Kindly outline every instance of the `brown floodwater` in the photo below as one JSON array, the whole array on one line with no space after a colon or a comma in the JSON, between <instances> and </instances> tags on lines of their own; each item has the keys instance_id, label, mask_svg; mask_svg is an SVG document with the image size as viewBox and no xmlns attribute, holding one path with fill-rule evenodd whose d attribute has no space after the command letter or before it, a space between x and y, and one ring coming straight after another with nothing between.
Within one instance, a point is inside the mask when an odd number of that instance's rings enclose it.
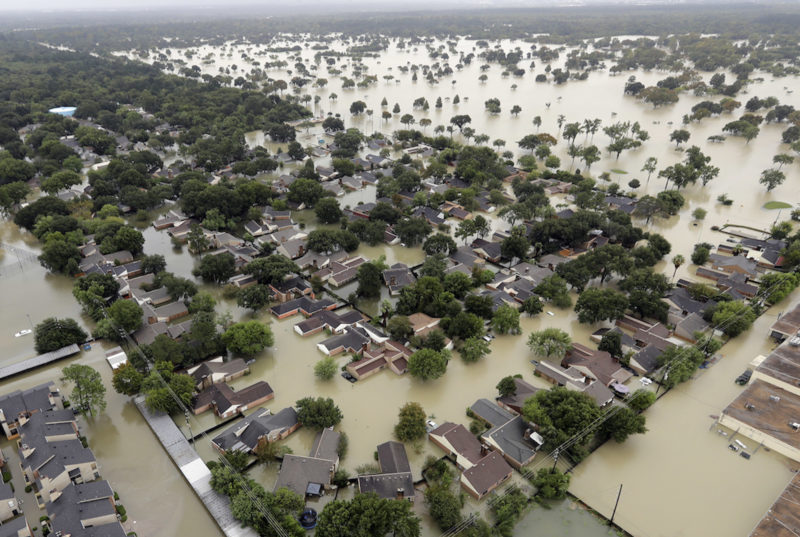
<instances>
[{"instance_id":1,"label":"brown floodwater","mask_svg":"<svg viewBox=\"0 0 800 537\"><path fill-rule=\"evenodd\" d=\"M739 391L732 381L755 355L769 351L766 329L786 304L770 309L753 328L723 348L725 359L660 400L647 414L649 431L622 444L606 444L575 470L571 491L605 515L610 515L619 482L625 487L616 519L635 536L743 534L750 530L789 479L792 463L762 449L748 462L727 451L725 439L711 430L712 419ZM400 65L433 63L424 49L400 51L393 44L387 52L363 62L380 82L366 89L343 90L339 78L318 72L330 81L327 88L307 90L322 97L314 113L340 113L348 126L388 133L402 127L398 117L407 112L445 126L453 114L470 114L475 131L506 140L506 148L521 156L515 141L536 130L530 122L535 114L543 118L542 132L556 133L558 115L563 114L568 122L598 117L606 124L616 121L639 121L652 137L639 149L625 153L617 160L607 155L592 166L592 174L619 169L629 173L612 173L612 180L625 186L632 177L643 182L638 194L657 193L664 182L639 171L647 157L658 157L660 169L683 158L668 136L691 106L704 99L684 94L676 105L657 110L622 94L627 77L592 72L588 80L557 86L532 82L545 67L539 63L521 79L500 77L501 67L492 64L487 83L478 82L480 59L434 86L398 71ZM278 321L265 312L254 315L221 298L220 289L203 285L219 299L218 312L230 310L235 319L256 318L272 325L276 345L256 358L252 374L234 381L236 388L262 379L272 384L276 397L266 406L278 410L307 395L332 397L345 414L340 428L350 435L350 449L342 465L352 472L358 465L373 462L375 446L391 437L398 408L407 401L418 401L436 421L468 422L464 409L479 397L493 397L498 379L518 372L535 385L548 386L532 376L531 354L525 344L529 332L554 325L571 333L575 341L587 343L594 328L578 324L573 312L553 309L554 316L522 317L522 336L501 336L492 341L492 353L480 363L465 365L455 354L443 379L425 382L385 371L353 385L338 376L326 383L313 377L313 366L322 356L315 345L324 335L301 338L292 331L297 318ZM732 137L720 145L705 142L733 117L726 115L690 125L690 144L698 144L722 171L706 188L696 185L683 190L688 204L677 217L652 220L648 229L662 233L687 260L696 241L723 242L724 236L709 229L729 222L767 229L779 213L761 208L767 200L797 201L798 164L786 167L787 182L769 194L756 181L776 153L788 151L779 141L784 125L763 125L761 135L749 144ZM215 527L126 397L110 394L107 414L86 427L106 478L118 489L132 518L152 529L148 535L219 535ZM27 325L27 313L35 323L49 315L80 317L80 309L71 295L71 282L32 265L0 277L3 364L34 354L32 338L13 338L13 333ZM542 534L591 536L604 534L606 529L564 503L552 512L532 511L519 526L516 535ZM174 250L166 234L147 229L145 252L165 254L169 270L189 278L196 261L185 249ZM358 253L370 258L385 254L388 262L416 264L424 260L420 250L386 245L359 248ZM773 95L789 103L784 86L797 88L797 78L771 80L768 74L763 82L754 82L738 100ZM220 66L247 65L239 56L248 46L230 46L200 69L214 76ZM0 228L1 241L37 252L35 238L5 222ZM427 442L407 446L416 478L426 455L442 453ZM307 452L314 437L310 431L301 430L286 441L296 454ZM22 386L58 376L56 368L48 368L5 384ZM256 467L251 474L269 490L275 481L276 467ZM350 117L349 105L358 98L376 113L371 117ZM402 112L386 122L380 118L380 100L385 97L390 107L399 102ZM373 199L373 188L340 197L343 206ZM111 373L98 350L81 359L97 366L107 381ZM495 118L484 111L483 101L499 97L504 112ZM218 421L208 413L191 422L194 434ZM647 86L668 75L660 72L635 72ZM425 96L432 107L427 112L411 110L414 98ZM699 206L709 211L701 225L695 225L689 214ZM215 456L207 442L197 442L202 457L211 460ZM316 224L308 211L295 217L311 230ZM678 276L692 277L695 267L687 263L678 269ZM250 145L264 144L263 132L246 136ZM726 192L735 202L727 208L714 200ZM600 131L592 142L602 149L609 141ZM665 259L656 267L672 276L672 263ZM554 150L568 166L564 141ZM283 70L270 70L271 78L292 78ZM516 119L507 112L516 103L524 110ZM313 64L313 51L301 52L307 65ZM470 51L474 43L461 40L459 50ZM433 107L438 95L445 101L441 111ZM426 516L425 535L436 535ZM313 128L304 144L320 138ZM1 266L16 262L7 252ZM453 106L451 98L460 94L461 104ZM212 50L200 47L199 59ZM470 501L465 512L480 508ZM387 73L402 81L384 81ZM340 95L337 100L327 99L331 91ZM339 355L336 360L343 366L348 358ZM492 216L494 228L503 226Z\"/></svg>"}]
</instances>

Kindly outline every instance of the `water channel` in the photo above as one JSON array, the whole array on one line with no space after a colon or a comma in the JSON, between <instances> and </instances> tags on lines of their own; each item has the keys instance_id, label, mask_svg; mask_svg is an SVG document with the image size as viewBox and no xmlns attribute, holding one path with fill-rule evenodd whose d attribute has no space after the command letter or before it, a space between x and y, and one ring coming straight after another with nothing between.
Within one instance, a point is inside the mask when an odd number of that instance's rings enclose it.
<instances>
[{"instance_id":1,"label":"water channel","mask_svg":"<svg viewBox=\"0 0 800 537\"><path fill-rule=\"evenodd\" d=\"M605 515L610 515L619 482L626 486L616 519L635 536L740 535L749 531L787 482L793 465L763 449L749 462L725 450L726 441L710 429L712 418L739 392L732 380L756 354L769 351L766 328L798 295L762 315L752 329L722 349L726 358L694 380L671 392L648 411L648 432L619 445L608 443L575 469L571 491ZM675 106L655 110L622 94L626 76L611 76L605 71L590 74L589 80L557 86L532 82L542 65L520 79L500 77L501 67L492 65L487 83L478 83L480 59L433 86L396 71L398 65L432 63L424 51L399 50L393 44L387 52L363 61L380 82L367 89L344 90L335 76L324 90L309 89L322 97L318 113L340 113L348 125L387 133L402 127L397 114L387 123L379 118L381 98L411 114L413 100L424 95L432 106L428 112L413 111L416 118L429 117L434 125L447 123L453 114L470 114L475 131L507 140L507 148L518 152L515 141L535 131L530 119L542 115L541 132L556 133L560 113L570 122L599 117L605 122L637 120L652 136L641 148L593 164L592 173L621 169L630 173L611 175L624 186L634 176L643 182L638 194L659 192L664 183L639 171L647 157L657 156L660 169L683 158L668 138L692 105L704 99L684 94ZM464 409L479 397L493 397L498 379L518 372L535 385L548 386L532 376L531 355L525 344L529 332L554 325L571 333L574 340L586 344L593 328L578 323L573 312L554 309L554 314L522 319L523 336L500 336L492 342L492 354L478 364L466 365L455 355L444 377L428 383L386 371L353 385L338 377L328 383L316 380L311 369L321 355L314 346L324 336L298 337L292 327L299 319L274 320L267 312L254 317L272 325L276 345L256 358L252 374L232 383L236 388L263 379L271 384L277 396L266 406L278 410L307 395L333 397L345 416L340 428L350 435L350 450L342 465L349 470L373 460L375 446L391 437L397 409L407 401L418 401L435 420L467 422ZM118 490L141 535L179 535L216 536L220 534L156 441L132 404L110 390L110 372L99 346L76 359L98 368L108 385L108 410L83 428L101 464L101 473ZM723 116L689 126L693 139L722 171L707 187L691 186L683 191L688 203L679 216L651 221L649 229L662 233L687 260L696 241L722 242L724 237L709 228L729 221L766 229L778 214L761 208L767 200L797 201L798 165L786 166L787 182L768 195L757 181L761 171L771 166L772 155L787 150L780 145L781 125L762 125L761 135L749 144L733 137L718 145L704 142L733 117ZM0 269L2 365L33 355L33 337L13 338L16 331L49 316L73 317L88 325L71 294L71 280L47 273L34 263L23 263L6 251ZM608 530L586 513L564 504L551 511L536 508L518 525L517 534L604 536ZM165 254L168 270L189 278L196 260L184 250L175 250L166 234L147 228L145 252ZM422 252L397 246L361 247L357 252L371 259L385 253L388 262L420 263ZM4 221L0 227L0 241L35 253L39 250L35 238ZM768 80L751 85L749 95L774 96L788 103L784 85L798 86L796 79ZM61 364L2 384L0 393L56 378ZM217 51L215 61L200 67L209 74L239 61L240 53L250 47L229 45L230 59ZM441 453L424 441L408 448L415 477L426 455ZM230 310L236 320L253 316L222 297L219 289L203 286L218 298L218 312ZM296 454L307 452L314 437L303 429L286 441ZM358 98L376 112L373 118L351 118L347 109ZM277 469L258 466L251 473L270 490ZM499 97L504 112L496 118L483 111L484 100ZM207 413L192 422L193 433L214 424L217 420ZM649 86L668 73L636 72L637 78ZM689 215L699 206L709 211L705 221L695 226ZM209 461L214 455L207 442L197 442L201 455ZM736 202L728 208L713 201L724 192ZM678 276L692 277L695 267L687 263L678 270ZM517 119L507 112L516 103L524 110ZM601 148L608 142L599 132L593 142ZM288 80L288 74L274 69L269 76ZM470 51L474 43L461 40L458 49ZM301 52L308 66L314 61L310 50ZM394 74L401 83L382 81L386 73ZM433 107L437 95L445 101L442 111ZM556 150L567 165L564 141ZM672 274L672 264L666 260L658 267ZM253 145L263 140L256 132L247 139ZM313 227L313 214L297 215ZM461 95L461 105L450 104L455 94ZM334 102L327 97L332 90L340 95ZM200 46L198 58L212 51ZM437 533L426 525L426 536ZM348 204L361 200L359 192ZM470 503L465 512L479 507Z\"/></svg>"}]
</instances>

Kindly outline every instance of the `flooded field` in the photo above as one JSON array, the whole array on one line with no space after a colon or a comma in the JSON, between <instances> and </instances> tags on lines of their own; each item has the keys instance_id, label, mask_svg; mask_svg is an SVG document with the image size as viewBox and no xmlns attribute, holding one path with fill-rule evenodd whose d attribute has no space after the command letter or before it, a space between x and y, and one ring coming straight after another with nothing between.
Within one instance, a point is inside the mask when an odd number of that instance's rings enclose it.
<instances>
[{"instance_id":1,"label":"flooded field","mask_svg":"<svg viewBox=\"0 0 800 537\"><path fill-rule=\"evenodd\" d=\"M800 297L797 293L761 317L750 331L723 347L724 360L670 393L647 412L649 433L633 437L622 445L608 443L575 469L570 491L604 515L610 516L619 483L625 486L616 521L636 536L745 535L789 480L793 464L761 449L749 462L726 450L727 441L712 429L713 418L740 390L732 381L753 357L770 349L765 332L778 313ZM610 178L628 191L627 182L637 177L642 183L637 195L661 191L664 181L640 171L647 157L657 157L661 169L684 158L668 137L695 103L707 99L684 94L675 106L655 109L622 94L627 76L610 76L606 71L592 72L587 81L571 81L561 86L533 83L534 76L545 71L539 62L521 78L501 77L501 67L493 63L482 84L479 58L434 86L400 72L397 67L433 63L424 50L401 50L393 43L387 52L362 61L379 82L365 89L341 89L341 78L318 72L330 82L322 89L305 87L320 103L310 106L316 115L341 114L347 126L388 134L405 126L398 121L403 112L432 120L432 127L446 125L454 114L470 114L475 132L506 140L505 148L521 155L515 141L536 131L531 119L542 116L541 132L557 133L560 114L569 122L600 117L605 125L618 121L638 121L651 137L641 148L623 153L618 160L604 152L604 159L592 165L592 175L613 171ZM276 397L266 405L276 411L306 396L333 397L345 416L340 428L350 436L349 451L341 466L349 470L374 461L375 446L391 438L398 408L408 401L418 401L433 420L468 423L464 410L479 397L494 398L498 379L517 372L534 385L549 386L533 376L526 334L552 325L570 333L574 341L587 344L594 327L579 324L573 311L553 309L554 316L522 317L522 336L498 336L492 343L492 353L479 363L466 365L454 354L445 377L427 382L385 371L352 385L338 376L326 383L313 377L313 366L322 356L316 347L323 334L302 338L292 330L299 317L276 321L267 311L254 315L222 297L220 288L202 285L218 299L217 312L231 311L235 319L258 319L272 326L276 345L255 358L251 374L231 383L237 388L261 379L270 382ZM100 346L77 359L99 369L109 389L107 413L84 426L105 478L117 489L140 535L220 535L215 526L127 398L112 392ZM797 201L798 163L783 168L788 180L769 195L757 181L761 171L772 166L772 155L788 150L779 142L784 125L761 125L761 134L749 144L733 136L720 145L705 142L734 117L725 115L690 125L689 145L697 144L722 171L706 188L696 184L682 191L688 202L678 217L652 220L647 229L663 234L673 245L672 253L689 257L696 241L722 242L726 237L709 228L730 222L767 230L779 213L761 208L769 200ZM14 338L14 332L54 315L82 319L68 278L47 274L38 264L5 248L0 263L0 327L0 366L34 355L32 336ZM516 535L600 536L609 532L589 514L565 502L550 511L535 507L517 527ZM166 233L145 229L145 253L165 255L168 270L188 278L197 260L184 249L175 249ZM214 75L241 61L243 51L264 61L256 47L228 46L224 50L201 47L195 55L203 73ZM384 254L388 263L419 264L425 257L419 249L363 245L356 253L372 259ZM798 87L797 79L767 79L748 86L748 94L790 102L785 86ZM4 221L0 227L0 242L34 254L39 250L35 237ZM0 385L0 393L56 378L63 363ZM426 456L442 452L426 441L407 446L415 479ZM308 452L314 435L303 428L286 441L296 454ZM250 474L270 490L275 482L277 467L256 466ZM375 199L372 187L341 197L342 206ZM205 414L190 422L194 435L218 422L213 415ZM363 100L374 115L351 117L349 107L354 100ZM498 97L504 110L496 117L484 111L484 100ZM668 75L662 72L634 72L647 86ZM257 131L247 135L248 143L278 150ZM390 110L398 103L402 112L385 121L380 116L384 97ZM216 457L207 441L196 443L204 460ZM696 224L689 215L698 206L709 211L705 220ZM317 144L319 128L297 138L304 144ZM412 110L412 102L422 96L430 102L429 111ZM317 224L309 211L294 215L310 229ZM600 131L585 143L607 146L607 137ZM678 277L693 277L695 267L687 263L678 269ZM553 151L570 167L564 140ZM291 79L289 72L275 69L267 72L274 79ZM714 200L726 192L735 203L723 207ZM457 49L471 53L475 42L461 40ZM656 268L672 275L673 265L666 259ZM306 65L313 65L313 51L300 51ZM519 117L511 117L509 110L515 104L523 107ZM481 509L470 500L464 512ZM504 49L529 44L502 42ZM433 106L438 96L445 102L440 110ZM439 533L425 523L426 536ZM183 57L183 51L171 50L171 58ZM340 354L336 361L343 366L349 358ZM506 223L490 218L496 229ZM213 54L206 64L198 59ZM462 103L451 104L457 94Z\"/></svg>"}]
</instances>

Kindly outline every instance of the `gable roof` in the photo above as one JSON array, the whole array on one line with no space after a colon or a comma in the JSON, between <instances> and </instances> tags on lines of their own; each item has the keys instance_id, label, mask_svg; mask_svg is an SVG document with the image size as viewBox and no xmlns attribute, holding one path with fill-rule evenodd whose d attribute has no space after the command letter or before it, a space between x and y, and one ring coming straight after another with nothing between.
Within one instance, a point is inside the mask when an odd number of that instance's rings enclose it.
<instances>
[{"instance_id":1,"label":"gable roof","mask_svg":"<svg viewBox=\"0 0 800 537\"><path fill-rule=\"evenodd\" d=\"M305 498L310 483L325 486L329 485L334 466L334 461L288 454L284 457L274 491L285 487Z\"/></svg>"},{"instance_id":2,"label":"gable roof","mask_svg":"<svg viewBox=\"0 0 800 537\"><path fill-rule=\"evenodd\" d=\"M377 446L378 459L383 473L390 474L404 472L410 472L411 470L404 444L394 441L388 441Z\"/></svg>"},{"instance_id":3,"label":"gable roof","mask_svg":"<svg viewBox=\"0 0 800 537\"><path fill-rule=\"evenodd\" d=\"M462 477L478 495L482 496L507 478L513 471L501 455L495 452L490 452L473 466L462 473Z\"/></svg>"}]
</instances>

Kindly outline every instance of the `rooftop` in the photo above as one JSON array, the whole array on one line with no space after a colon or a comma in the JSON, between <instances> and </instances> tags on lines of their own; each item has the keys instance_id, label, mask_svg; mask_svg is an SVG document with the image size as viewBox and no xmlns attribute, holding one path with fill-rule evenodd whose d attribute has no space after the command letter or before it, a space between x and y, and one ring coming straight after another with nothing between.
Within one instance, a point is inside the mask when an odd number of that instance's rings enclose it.
<instances>
[{"instance_id":1,"label":"rooftop","mask_svg":"<svg viewBox=\"0 0 800 537\"><path fill-rule=\"evenodd\" d=\"M800 435L789 423L800 422L800 396L784 390L756 378L722 413L733 418L796 449L800 449Z\"/></svg>"}]
</instances>

